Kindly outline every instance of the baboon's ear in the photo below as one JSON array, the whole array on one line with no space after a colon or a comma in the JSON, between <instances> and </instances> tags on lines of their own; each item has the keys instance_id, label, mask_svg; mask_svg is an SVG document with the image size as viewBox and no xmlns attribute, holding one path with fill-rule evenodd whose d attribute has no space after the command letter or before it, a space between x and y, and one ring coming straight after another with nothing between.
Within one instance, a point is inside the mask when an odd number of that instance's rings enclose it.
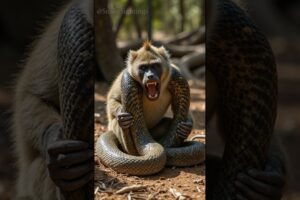
<instances>
[{"instance_id":1,"label":"baboon's ear","mask_svg":"<svg viewBox=\"0 0 300 200\"><path fill-rule=\"evenodd\" d=\"M138 55L138 53L136 51L132 50L130 50L128 54L128 62L131 64L134 62Z\"/></svg>"},{"instance_id":2,"label":"baboon's ear","mask_svg":"<svg viewBox=\"0 0 300 200\"><path fill-rule=\"evenodd\" d=\"M168 52L165 48L165 47L162 46L158 48L158 53L162 56L167 60L169 60L170 56Z\"/></svg>"}]
</instances>

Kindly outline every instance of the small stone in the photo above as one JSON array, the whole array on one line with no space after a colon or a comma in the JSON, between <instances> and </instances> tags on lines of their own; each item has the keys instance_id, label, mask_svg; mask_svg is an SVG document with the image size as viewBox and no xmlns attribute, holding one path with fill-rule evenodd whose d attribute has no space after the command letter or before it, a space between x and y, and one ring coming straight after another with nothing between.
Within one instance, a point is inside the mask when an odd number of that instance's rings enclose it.
<instances>
[{"instance_id":1,"label":"small stone","mask_svg":"<svg viewBox=\"0 0 300 200\"><path fill-rule=\"evenodd\" d=\"M166 188L160 190L161 193L166 193L168 191L165 189Z\"/></svg>"},{"instance_id":2,"label":"small stone","mask_svg":"<svg viewBox=\"0 0 300 200\"><path fill-rule=\"evenodd\" d=\"M202 179L195 179L193 182L193 183L198 184L204 184L204 180Z\"/></svg>"}]
</instances>

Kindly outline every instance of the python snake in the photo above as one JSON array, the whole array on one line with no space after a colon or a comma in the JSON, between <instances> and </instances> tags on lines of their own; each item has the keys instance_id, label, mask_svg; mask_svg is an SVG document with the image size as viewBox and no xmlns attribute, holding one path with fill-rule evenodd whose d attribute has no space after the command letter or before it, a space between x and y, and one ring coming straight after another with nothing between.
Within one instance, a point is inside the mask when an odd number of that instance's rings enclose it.
<instances>
[{"instance_id":1,"label":"python snake","mask_svg":"<svg viewBox=\"0 0 300 200\"><path fill-rule=\"evenodd\" d=\"M94 35L93 26L86 19L79 7L77 3L73 3L68 10L65 15L59 31L58 40L58 50L59 92L60 106L63 123L64 134L67 139L76 139L88 142L90 144L90 148L93 148L94 142L94 120L93 116L94 110L94 76L95 66ZM65 198L69 200L93 199L93 183L91 183L83 189L64 194Z\"/></svg>"},{"instance_id":2,"label":"python snake","mask_svg":"<svg viewBox=\"0 0 300 200\"><path fill-rule=\"evenodd\" d=\"M225 132L227 141L225 147L220 175L218 182L214 190L213 199L235 199L236 189L234 184L237 174L251 168L263 169L265 165L267 153L274 127L276 116L277 92L277 77L275 61L272 51L268 42L265 37L246 13L230 0L221 0L216 3L217 15L207 37L207 69L213 76L217 84L219 95L218 106L219 116L222 120L220 125Z\"/></svg>"},{"instance_id":3,"label":"python snake","mask_svg":"<svg viewBox=\"0 0 300 200\"><path fill-rule=\"evenodd\" d=\"M177 125L180 121L184 120L187 115L189 107L190 99L189 87L187 82L178 71L174 69L168 87L173 97L172 102L174 109L174 117L170 129L162 139L158 142L153 140L148 130L143 116L142 99L143 92L141 86L129 74L126 69L122 72L123 74L121 83L122 91L122 103L125 110L133 116L133 124L130 128L130 132L134 142L135 148L137 149L138 155L129 155L123 152L119 148L118 141L114 134L110 131L103 134L99 137L96 146L96 153L104 164L118 172L134 175L147 175L154 174L162 170L166 165L179 166L189 166L201 163L204 159L204 146L201 142L191 141L185 142L180 146L175 146L176 140L176 131Z\"/></svg>"}]
</instances>

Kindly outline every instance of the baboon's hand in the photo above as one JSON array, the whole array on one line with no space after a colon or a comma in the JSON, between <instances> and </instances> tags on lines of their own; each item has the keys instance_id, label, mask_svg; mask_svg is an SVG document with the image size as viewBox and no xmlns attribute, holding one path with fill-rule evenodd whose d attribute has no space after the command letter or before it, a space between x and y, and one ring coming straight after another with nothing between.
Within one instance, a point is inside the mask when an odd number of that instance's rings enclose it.
<instances>
[{"instance_id":1,"label":"baboon's hand","mask_svg":"<svg viewBox=\"0 0 300 200\"><path fill-rule=\"evenodd\" d=\"M177 131L177 137L181 138L182 139L186 139L189 135L191 133L193 124L192 121L188 120L186 121L181 122L178 124Z\"/></svg>"},{"instance_id":2,"label":"baboon's hand","mask_svg":"<svg viewBox=\"0 0 300 200\"><path fill-rule=\"evenodd\" d=\"M93 167L94 169L93 160L93 150L88 148L89 147L88 143L82 141L72 140L58 140L47 145L46 162L48 169L50 177L56 185L64 191L72 191L82 187L83 186L93 179Z\"/></svg>"},{"instance_id":3,"label":"baboon's hand","mask_svg":"<svg viewBox=\"0 0 300 200\"><path fill-rule=\"evenodd\" d=\"M116 115L116 117L118 121L119 126L123 129L127 129L128 128L132 125L133 121L133 118L130 113L124 112L118 112Z\"/></svg>"},{"instance_id":4,"label":"baboon's hand","mask_svg":"<svg viewBox=\"0 0 300 200\"><path fill-rule=\"evenodd\" d=\"M262 200L279 200L282 198L284 185L285 185L285 174L283 168L283 163L279 158L270 157L264 170L262 171L254 169L250 169L247 174L242 173L238 175L236 182L237 189L239 190L237 197L237 199Z\"/></svg>"},{"instance_id":5,"label":"baboon's hand","mask_svg":"<svg viewBox=\"0 0 300 200\"><path fill-rule=\"evenodd\" d=\"M75 190L83 186L91 180L93 179L93 150L89 148L88 143L82 141L72 140L68 140L64 139L62 124L60 123L55 123L48 128L45 132L43 136L43 155L45 159L50 177L56 185L64 191L70 191Z\"/></svg>"}]
</instances>

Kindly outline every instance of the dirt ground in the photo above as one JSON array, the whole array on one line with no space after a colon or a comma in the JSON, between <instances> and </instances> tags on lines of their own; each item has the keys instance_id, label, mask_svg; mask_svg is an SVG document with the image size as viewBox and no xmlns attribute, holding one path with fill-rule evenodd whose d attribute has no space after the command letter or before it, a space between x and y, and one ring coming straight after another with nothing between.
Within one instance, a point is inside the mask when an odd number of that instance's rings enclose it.
<instances>
[{"instance_id":1,"label":"dirt ground","mask_svg":"<svg viewBox=\"0 0 300 200\"><path fill-rule=\"evenodd\" d=\"M108 199L114 200L129 199L161 199L165 200L172 199L196 199L198 200L205 199L205 167L203 164L191 167L183 168L167 168L155 175L143 177L131 176L124 174L120 174L104 166L96 156L95 158L96 162L95 185L95 195L97 200ZM204 122L205 98L204 81L198 82L190 82L191 90L191 104L190 109L194 122L193 130L189 138L190 138L198 134L204 134ZM96 87L95 102L95 139L97 139L101 134L107 130L107 121L105 107L106 96L108 85L100 82ZM139 190L122 194L116 194L117 191L125 187L132 186L137 184ZM205 143L205 138L201 138L200 141ZM175 198L176 194L181 197Z\"/></svg>"}]
</instances>

